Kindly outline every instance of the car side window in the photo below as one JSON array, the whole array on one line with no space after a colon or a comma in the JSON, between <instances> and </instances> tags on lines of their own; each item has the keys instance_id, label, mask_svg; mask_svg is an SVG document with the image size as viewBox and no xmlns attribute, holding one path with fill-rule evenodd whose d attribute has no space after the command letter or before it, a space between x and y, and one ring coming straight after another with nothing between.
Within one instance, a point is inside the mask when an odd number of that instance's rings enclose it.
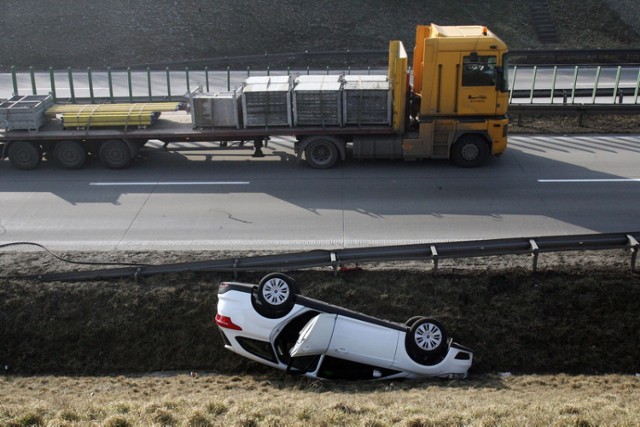
<instances>
[{"instance_id":1,"label":"car side window","mask_svg":"<svg viewBox=\"0 0 640 427\"><path fill-rule=\"evenodd\" d=\"M277 362L270 343L245 337L237 337L236 339L243 349L252 354L261 358L268 360L272 362Z\"/></svg>"},{"instance_id":2,"label":"car side window","mask_svg":"<svg viewBox=\"0 0 640 427\"><path fill-rule=\"evenodd\" d=\"M497 56L485 56L471 55L463 57L462 82L462 86L495 86L496 82L496 76Z\"/></svg>"}]
</instances>

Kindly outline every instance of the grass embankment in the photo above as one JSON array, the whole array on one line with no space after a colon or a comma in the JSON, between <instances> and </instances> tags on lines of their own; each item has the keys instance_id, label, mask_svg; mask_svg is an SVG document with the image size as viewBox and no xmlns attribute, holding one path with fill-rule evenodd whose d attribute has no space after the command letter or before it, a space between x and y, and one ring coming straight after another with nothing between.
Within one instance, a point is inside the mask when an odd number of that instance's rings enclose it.
<instances>
[{"instance_id":1,"label":"grass embankment","mask_svg":"<svg viewBox=\"0 0 640 427\"><path fill-rule=\"evenodd\" d=\"M334 276L328 271L294 272L304 294L377 316L401 322L418 313L441 318L456 341L473 348L476 356L468 381L323 382L292 377L241 358L223 349L214 321L217 284L231 275L205 274L166 275L148 278L137 284L132 280L82 283L43 283L4 279L0 287L0 364L8 370L0 379L0 426L25 425L242 425L389 425L418 426L441 425L638 425L640 421L640 343L640 276L628 270L628 254L622 252L610 263L562 264L535 274L527 267L469 269L460 260L434 274L428 269L373 269ZM242 274L242 281L256 282L262 274ZM76 376L96 373L104 376ZM507 371L517 376L501 376Z\"/></svg>"},{"instance_id":2,"label":"grass embankment","mask_svg":"<svg viewBox=\"0 0 640 427\"><path fill-rule=\"evenodd\" d=\"M52 426L99 425L111 427L140 425L233 426L325 426L334 425L357 426L459 426L464 425L487 426L556 426L640 425L640 379L633 376L608 375L595 377L573 376L529 376L513 377L485 376L451 382L422 381L349 383L312 381L278 374L232 376L211 374L192 376L188 373L137 377L60 377L0 378L0 389L3 395L0 405L0 425L48 425Z\"/></svg>"},{"instance_id":3,"label":"grass embankment","mask_svg":"<svg viewBox=\"0 0 640 427\"><path fill-rule=\"evenodd\" d=\"M434 316L442 320L455 340L475 350L473 374L496 372L592 374L640 372L640 277L621 266L611 270L594 266L581 268L569 267L533 274L530 270L517 268L497 271L442 271L434 276L430 271L376 270L346 273L336 278L328 271L309 271L293 273L305 295L398 322L418 314ZM0 285L0 364L8 367L9 373L26 374L60 373L85 374L205 369L226 372L239 372L256 367L224 349L214 322L217 286L220 281L229 279L230 275L204 274L156 276L137 284L130 280L83 283L45 283L13 281ZM262 274L247 274L240 278L256 283Z\"/></svg>"}]
</instances>

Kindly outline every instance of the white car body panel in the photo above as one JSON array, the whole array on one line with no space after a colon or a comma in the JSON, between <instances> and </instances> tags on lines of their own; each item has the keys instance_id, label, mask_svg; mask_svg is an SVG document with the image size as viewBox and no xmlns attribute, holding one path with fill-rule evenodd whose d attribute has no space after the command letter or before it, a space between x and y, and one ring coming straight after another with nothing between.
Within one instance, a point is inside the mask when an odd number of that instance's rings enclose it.
<instances>
[{"instance_id":1,"label":"white car body panel","mask_svg":"<svg viewBox=\"0 0 640 427\"><path fill-rule=\"evenodd\" d=\"M394 330L371 324L363 321L342 316L338 316L335 328L327 354L336 357L368 364L385 368L390 368L394 360L398 341L399 332Z\"/></svg>"}]
</instances>

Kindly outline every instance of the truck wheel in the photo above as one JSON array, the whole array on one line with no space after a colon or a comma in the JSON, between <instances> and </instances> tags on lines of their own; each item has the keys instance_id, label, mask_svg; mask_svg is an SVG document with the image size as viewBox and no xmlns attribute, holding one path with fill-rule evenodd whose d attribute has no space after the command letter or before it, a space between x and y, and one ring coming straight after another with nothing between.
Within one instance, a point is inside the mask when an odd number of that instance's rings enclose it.
<instances>
[{"instance_id":1,"label":"truck wheel","mask_svg":"<svg viewBox=\"0 0 640 427\"><path fill-rule=\"evenodd\" d=\"M108 140L102 143L99 150L99 156L102 162L108 167L112 169L122 169L128 167L132 160L131 152L125 141L121 140L117 140Z\"/></svg>"},{"instance_id":2,"label":"truck wheel","mask_svg":"<svg viewBox=\"0 0 640 427\"><path fill-rule=\"evenodd\" d=\"M333 167L337 162L339 158L339 153L337 144L341 143L336 138L329 136L323 136L319 137L312 137L309 141L304 151L306 161L312 168L319 169L327 169Z\"/></svg>"},{"instance_id":3,"label":"truck wheel","mask_svg":"<svg viewBox=\"0 0 640 427\"><path fill-rule=\"evenodd\" d=\"M467 135L460 138L451 148L451 158L454 164L460 167L471 168L476 167L484 163L489 158L489 147L485 139L479 135Z\"/></svg>"},{"instance_id":4,"label":"truck wheel","mask_svg":"<svg viewBox=\"0 0 640 427\"><path fill-rule=\"evenodd\" d=\"M39 164L42 158L43 152L39 144L29 141L13 141L8 148L8 155L10 162L15 168L23 170L31 170L36 168Z\"/></svg>"},{"instance_id":5,"label":"truck wheel","mask_svg":"<svg viewBox=\"0 0 640 427\"><path fill-rule=\"evenodd\" d=\"M54 156L56 160L63 168L70 169L79 169L83 167L86 161L87 155L85 148L81 144L80 142L71 140L65 140L57 143L54 149Z\"/></svg>"}]
</instances>

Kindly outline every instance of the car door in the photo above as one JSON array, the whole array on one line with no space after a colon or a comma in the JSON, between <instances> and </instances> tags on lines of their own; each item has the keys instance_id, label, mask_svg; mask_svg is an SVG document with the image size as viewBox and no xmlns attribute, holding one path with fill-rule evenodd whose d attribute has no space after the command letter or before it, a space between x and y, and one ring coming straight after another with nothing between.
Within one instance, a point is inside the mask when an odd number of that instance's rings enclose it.
<instances>
[{"instance_id":1,"label":"car door","mask_svg":"<svg viewBox=\"0 0 640 427\"><path fill-rule=\"evenodd\" d=\"M328 349L326 351L327 355L383 368L391 367L396 353L400 332L390 328L349 317L338 315Z\"/></svg>"},{"instance_id":2,"label":"car door","mask_svg":"<svg viewBox=\"0 0 640 427\"><path fill-rule=\"evenodd\" d=\"M325 353L329 347L333 334L337 316L336 314L321 313L309 320L305 326L300 331L295 345L290 349L289 353L291 357L298 357L318 355Z\"/></svg>"}]
</instances>

